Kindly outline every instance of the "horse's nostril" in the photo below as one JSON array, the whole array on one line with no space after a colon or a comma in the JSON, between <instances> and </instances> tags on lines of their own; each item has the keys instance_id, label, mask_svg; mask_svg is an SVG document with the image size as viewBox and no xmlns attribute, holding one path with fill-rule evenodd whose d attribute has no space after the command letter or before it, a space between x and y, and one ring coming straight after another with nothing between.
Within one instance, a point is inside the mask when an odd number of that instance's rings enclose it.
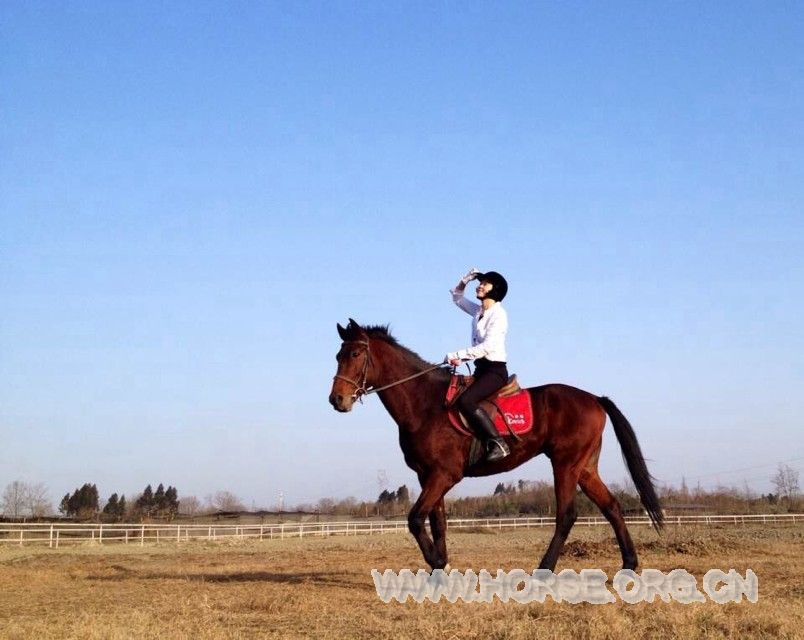
<instances>
[{"instance_id":1,"label":"horse's nostril","mask_svg":"<svg viewBox=\"0 0 804 640\"><path fill-rule=\"evenodd\" d=\"M344 398L342 395L337 395L333 393L329 397L329 402L332 406L334 408L339 410L342 406Z\"/></svg>"}]
</instances>

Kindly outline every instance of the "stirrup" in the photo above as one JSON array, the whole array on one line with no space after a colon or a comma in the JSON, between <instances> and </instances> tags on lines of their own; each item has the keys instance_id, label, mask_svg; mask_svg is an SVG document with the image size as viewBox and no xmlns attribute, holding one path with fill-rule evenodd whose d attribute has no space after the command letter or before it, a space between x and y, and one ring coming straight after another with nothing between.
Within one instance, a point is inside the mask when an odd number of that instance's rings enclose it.
<instances>
[{"instance_id":1,"label":"stirrup","mask_svg":"<svg viewBox=\"0 0 804 640\"><path fill-rule=\"evenodd\" d=\"M505 458L510 454L510 449L505 441L500 438L493 438L488 440L487 445L487 453L486 460L490 462Z\"/></svg>"}]
</instances>

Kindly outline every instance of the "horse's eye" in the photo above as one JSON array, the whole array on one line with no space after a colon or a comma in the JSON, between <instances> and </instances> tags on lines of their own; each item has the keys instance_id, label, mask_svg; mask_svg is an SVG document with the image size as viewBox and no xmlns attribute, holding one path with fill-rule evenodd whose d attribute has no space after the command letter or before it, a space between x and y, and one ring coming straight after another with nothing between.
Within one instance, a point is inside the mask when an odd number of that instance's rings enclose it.
<instances>
[{"instance_id":1,"label":"horse's eye","mask_svg":"<svg viewBox=\"0 0 804 640\"><path fill-rule=\"evenodd\" d=\"M359 354L361 352L357 351L353 351L351 354L352 359L353 358L356 358Z\"/></svg>"}]
</instances>

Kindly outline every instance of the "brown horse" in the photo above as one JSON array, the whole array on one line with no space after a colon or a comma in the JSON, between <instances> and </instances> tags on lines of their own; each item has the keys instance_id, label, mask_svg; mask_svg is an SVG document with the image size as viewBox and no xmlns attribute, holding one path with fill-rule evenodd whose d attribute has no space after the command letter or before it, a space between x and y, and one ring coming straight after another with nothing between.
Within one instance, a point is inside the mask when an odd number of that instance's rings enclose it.
<instances>
[{"instance_id":1,"label":"brown horse","mask_svg":"<svg viewBox=\"0 0 804 640\"><path fill-rule=\"evenodd\" d=\"M517 442L508 439L512 455L492 463L482 461L468 466L472 439L460 433L450 425L444 403L450 375L447 370L427 362L401 344L383 326L361 327L351 318L347 327L337 326L343 343L337 355L338 366L329 401L338 412L349 412L359 397L375 391L398 426L400 443L407 465L417 473L422 490L408 517L409 530L416 539L426 561L434 570L447 567L445 494L465 476L485 476L510 470L543 452L552 462L556 503L555 533L539 566L543 569L554 570L563 545L576 519L574 502L577 485L596 504L613 527L622 556L623 569L635 569L638 563L636 551L625 524L619 503L599 477L597 467L606 415L610 418L626 464L644 507L657 531L663 524L662 509L632 427L611 400L567 385L553 384L527 389L532 397L534 427ZM425 522L429 517L432 539L426 530Z\"/></svg>"}]
</instances>

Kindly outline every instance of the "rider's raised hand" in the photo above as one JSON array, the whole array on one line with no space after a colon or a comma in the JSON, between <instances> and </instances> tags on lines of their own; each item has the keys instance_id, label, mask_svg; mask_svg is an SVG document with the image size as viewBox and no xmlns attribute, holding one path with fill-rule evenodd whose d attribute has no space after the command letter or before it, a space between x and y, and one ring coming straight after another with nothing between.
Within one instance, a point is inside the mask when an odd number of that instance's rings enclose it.
<instances>
[{"instance_id":1,"label":"rider's raised hand","mask_svg":"<svg viewBox=\"0 0 804 640\"><path fill-rule=\"evenodd\" d=\"M476 278L481 272L476 268L472 267L461 279L461 283L465 285Z\"/></svg>"}]
</instances>

